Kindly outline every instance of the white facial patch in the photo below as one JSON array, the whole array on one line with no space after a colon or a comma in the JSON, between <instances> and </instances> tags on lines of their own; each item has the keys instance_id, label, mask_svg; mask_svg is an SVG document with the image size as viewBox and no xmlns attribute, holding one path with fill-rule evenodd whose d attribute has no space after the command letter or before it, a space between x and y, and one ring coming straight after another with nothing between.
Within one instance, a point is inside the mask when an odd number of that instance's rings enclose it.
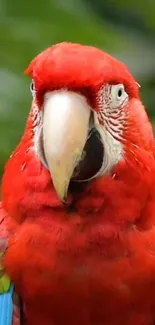
<instances>
[{"instance_id":1,"label":"white facial patch","mask_svg":"<svg viewBox=\"0 0 155 325\"><path fill-rule=\"evenodd\" d=\"M30 84L30 89L32 96L33 100L32 103L32 110L31 114L33 126L34 138L34 148L35 152L39 155L40 158L40 139L42 130L43 122L43 114L42 110L40 110L36 102L36 92L34 80L32 80Z\"/></svg>"},{"instance_id":2,"label":"white facial patch","mask_svg":"<svg viewBox=\"0 0 155 325\"><path fill-rule=\"evenodd\" d=\"M98 116L99 120L104 127L116 140L120 139L121 140L123 132L125 120L125 112L124 107L127 105L128 101L128 95L125 90L123 85L122 84L116 85L110 85L106 84L99 92L98 97L98 109L99 107Z\"/></svg>"},{"instance_id":3,"label":"white facial patch","mask_svg":"<svg viewBox=\"0 0 155 325\"><path fill-rule=\"evenodd\" d=\"M99 91L97 100L98 104L98 112L96 113L99 123L97 123L96 127L100 134L103 142L104 148L104 158L102 168L102 173L107 173L120 161L123 156L123 148L121 140L122 140L126 114L124 109L127 104L129 99L127 94L124 88L124 85L120 84L116 85L111 85L107 84Z\"/></svg>"},{"instance_id":4,"label":"white facial patch","mask_svg":"<svg viewBox=\"0 0 155 325\"><path fill-rule=\"evenodd\" d=\"M121 159L123 155L123 150L122 143L114 138L107 130L100 125L97 128L97 129L101 136L104 147L104 156L103 163L100 173L99 171L99 175L103 174L101 173L108 174L111 170Z\"/></svg>"},{"instance_id":5,"label":"white facial patch","mask_svg":"<svg viewBox=\"0 0 155 325\"><path fill-rule=\"evenodd\" d=\"M42 138L43 120L43 112L41 108L40 110L36 102L36 93L35 84L33 80L32 81L30 85L30 90L33 98L32 105L32 111L31 115L32 119L34 136L34 144L33 148L35 152L45 167L47 167L46 161L45 161L43 153L42 142Z\"/></svg>"}]
</instances>

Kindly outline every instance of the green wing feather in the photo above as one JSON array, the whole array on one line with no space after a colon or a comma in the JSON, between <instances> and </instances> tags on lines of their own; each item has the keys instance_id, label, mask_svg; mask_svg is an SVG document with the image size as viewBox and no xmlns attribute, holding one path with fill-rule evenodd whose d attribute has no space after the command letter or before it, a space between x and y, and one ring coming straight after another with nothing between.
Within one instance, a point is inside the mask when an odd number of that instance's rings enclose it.
<instances>
[{"instance_id":1,"label":"green wing feather","mask_svg":"<svg viewBox=\"0 0 155 325\"><path fill-rule=\"evenodd\" d=\"M4 211L2 207L2 205L0 202L0 294L7 292L9 290L11 283L10 279L6 273L5 272L3 264L4 255L7 248L8 240L8 236L5 224L5 215Z\"/></svg>"}]
</instances>

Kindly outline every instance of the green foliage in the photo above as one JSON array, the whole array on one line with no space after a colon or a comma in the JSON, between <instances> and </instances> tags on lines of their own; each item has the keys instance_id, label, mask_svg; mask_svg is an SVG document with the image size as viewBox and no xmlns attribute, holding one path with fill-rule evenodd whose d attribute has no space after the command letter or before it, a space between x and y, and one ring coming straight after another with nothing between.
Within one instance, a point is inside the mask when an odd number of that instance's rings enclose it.
<instances>
[{"instance_id":1,"label":"green foliage","mask_svg":"<svg viewBox=\"0 0 155 325\"><path fill-rule=\"evenodd\" d=\"M92 1L72 0L48 0L44 1L30 0L21 2L20 0L0 0L0 36L1 40L0 61L0 135L1 139L0 144L0 175L2 175L3 167L5 162L18 142L23 132L31 101L31 96L29 90L29 81L28 77L23 75L24 70L34 56L47 47L55 43L62 41L71 41L94 45L100 47L121 59L128 64L140 83L143 83L143 87L142 96L146 104L150 105L150 114L154 115L153 108L153 92L155 83L155 79L151 68L149 73L141 73L142 68L136 69L139 65L139 59L134 60L134 51L139 47L142 54L146 48L153 54L151 39L147 44L144 36L130 30L132 24L125 29L122 25L112 23L109 18L93 10ZM145 2L139 0L136 2L132 0L128 1L119 0L118 2L114 1L109 1L115 9L124 8L129 10L134 8L142 18L151 31L155 33L155 5L151 0L147 1L147 11ZM96 7L99 2L106 6L107 1L94 1ZM139 52L136 53L139 58ZM132 62L136 62L135 66Z\"/></svg>"}]
</instances>

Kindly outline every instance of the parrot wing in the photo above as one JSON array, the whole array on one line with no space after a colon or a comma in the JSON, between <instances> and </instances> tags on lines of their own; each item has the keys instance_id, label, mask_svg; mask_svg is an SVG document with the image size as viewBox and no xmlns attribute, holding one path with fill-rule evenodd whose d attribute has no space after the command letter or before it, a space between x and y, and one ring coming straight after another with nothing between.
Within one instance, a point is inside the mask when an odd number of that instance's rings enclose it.
<instances>
[{"instance_id":1,"label":"parrot wing","mask_svg":"<svg viewBox=\"0 0 155 325\"><path fill-rule=\"evenodd\" d=\"M21 319L20 315L21 313L21 309L20 300L14 289L14 287L12 283L11 285L11 280L7 274L6 275L5 270L3 264L3 258L8 245L8 233L6 225L6 215L1 203L0 201L0 304L2 308L0 316L0 325L20 325L21 323Z\"/></svg>"},{"instance_id":2,"label":"parrot wing","mask_svg":"<svg viewBox=\"0 0 155 325\"><path fill-rule=\"evenodd\" d=\"M8 276L5 272L3 265L3 257L7 248L8 240L8 235L7 230L5 224L5 213L2 207L2 205L0 202L0 294L7 292L10 288L11 284L10 278Z\"/></svg>"}]
</instances>

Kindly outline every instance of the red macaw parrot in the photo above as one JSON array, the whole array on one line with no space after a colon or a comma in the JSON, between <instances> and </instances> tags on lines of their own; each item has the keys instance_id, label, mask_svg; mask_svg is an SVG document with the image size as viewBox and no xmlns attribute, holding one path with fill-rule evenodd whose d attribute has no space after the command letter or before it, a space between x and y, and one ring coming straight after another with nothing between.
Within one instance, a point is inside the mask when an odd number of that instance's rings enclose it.
<instances>
[{"instance_id":1,"label":"red macaw parrot","mask_svg":"<svg viewBox=\"0 0 155 325\"><path fill-rule=\"evenodd\" d=\"M20 143L6 165L2 185L2 204L1 233L5 229L3 244L3 289L7 288L10 278L23 303L24 325L155 325L155 154L155 143L152 128L139 95L139 86L124 64L97 48L69 43L60 43L45 50L33 60L26 71L32 78L31 88L33 100L25 131Z\"/></svg>"}]
</instances>

